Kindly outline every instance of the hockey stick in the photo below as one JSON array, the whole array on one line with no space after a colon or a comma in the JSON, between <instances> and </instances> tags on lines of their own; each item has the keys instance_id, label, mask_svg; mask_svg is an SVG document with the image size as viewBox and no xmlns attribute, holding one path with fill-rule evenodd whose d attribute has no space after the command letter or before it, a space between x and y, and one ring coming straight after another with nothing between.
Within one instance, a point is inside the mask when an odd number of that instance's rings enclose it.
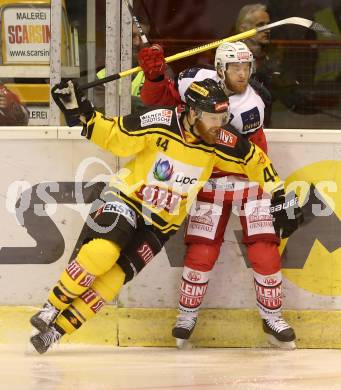
<instances>
[{"instance_id":1,"label":"hockey stick","mask_svg":"<svg viewBox=\"0 0 341 390\"><path fill-rule=\"evenodd\" d=\"M246 39L251 37L262 31L272 29L272 28L288 24L298 25L321 33L327 36L331 36L334 34L319 23L300 17L290 17L267 25L249 30L229 37L182 52L165 58L166 63L168 63L203 52L217 47L221 44L227 42L233 42ZM115 80L122 78L142 70L139 66L92 82L80 86L80 88L84 90Z\"/></svg>"}]
</instances>

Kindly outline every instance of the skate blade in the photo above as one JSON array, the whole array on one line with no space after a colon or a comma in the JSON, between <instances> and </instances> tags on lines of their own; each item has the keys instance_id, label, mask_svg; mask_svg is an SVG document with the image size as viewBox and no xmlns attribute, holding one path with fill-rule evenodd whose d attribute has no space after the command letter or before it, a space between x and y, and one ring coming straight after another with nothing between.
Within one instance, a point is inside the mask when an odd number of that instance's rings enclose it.
<instances>
[{"instance_id":1,"label":"skate blade","mask_svg":"<svg viewBox=\"0 0 341 390\"><path fill-rule=\"evenodd\" d=\"M181 350L189 350L193 348L192 344L187 340L186 339L182 339L176 338L176 347Z\"/></svg>"},{"instance_id":2,"label":"skate blade","mask_svg":"<svg viewBox=\"0 0 341 390\"><path fill-rule=\"evenodd\" d=\"M267 334L266 335L267 339L270 344L278 348L288 350L294 350L297 348L296 345L295 341L284 342L282 341L277 340L273 335Z\"/></svg>"},{"instance_id":3,"label":"skate blade","mask_svg":"<svg viewBox=\"0 0 341 390\"><path fill-rule=\"evenodd\" d=\"M24 354L30 356L40 356L40 355L36 350L31 342L30 341L27 345L26 343L26 347L24 353Z\"/></svg>"},{"instance_id":4,"label":"skate blade","mask_svg":"<svg viewBox=\"0 0 341 390\"><path fill-rule=\"evenodd\" d=\"M34 355L38 356L39 355L38 353L35 349L31 342L29 342L26 346L24 353L26 355ZM39 332L39 330L32 326L30 334L30 338L38 334Z\"/></svg>"}]
</instances>

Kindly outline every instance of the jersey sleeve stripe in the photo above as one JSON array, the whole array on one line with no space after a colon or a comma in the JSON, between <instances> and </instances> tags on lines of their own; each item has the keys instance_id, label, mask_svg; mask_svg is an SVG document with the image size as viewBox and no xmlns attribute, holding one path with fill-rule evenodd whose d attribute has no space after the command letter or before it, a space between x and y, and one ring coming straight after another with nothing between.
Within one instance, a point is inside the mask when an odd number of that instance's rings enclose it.
<instances>
[{"instance_id":1,"label":"jersey sleeve stripe","mask_svg":"<svg viewBox=\"0 0 341 390\"><path fill-rule=\"evenodd\" d=\"M246 155L244 159L246 163L246 164L251 160L252 160L256 151L256 147L255 144L251 143L251 146L250 151L247 156Z\"/></svg>"},{"instance_id":2,"label":"jersey sleeve stripe","mask_svg":"<svg viewBox=\"0 0 341 390\"><path fill-rule=\"evenodd\" d=\"M123 121L124 117L120 116L122 117L119 117L118 124L121 131L122 132L127 135L130 136L145 136L145 135L150 133L150 129L126 129L124 126Z\"/></svg>"},{"instance_id":3,"label":"jersey sleeve stripe","mask_svg":"<svg viewBox=\"0 0 341 390\"><path fill-rule=\"evenodd\" d=\"M225 161L232 162L230 163L242 164L246 164L246 163L245 159L241 158L235 158L229 155L227 155L216 150L216 154L218 158L220 158Z\"/></svg>"},{"instance_id":4,"label":"jersey sleeve stripe","mask_svg":"<svg viewBox=\"0 0 341 390\"><path fill-rule=\"evenodd\" d=\"M255 145L251 143L251 147L249 153L243 158L234 157L229 155L224 154L217 150L216 151L217 156L225 161L228 161L234 163L240 164L247 165L249 161L253 158L255 151Z\"/></svg>"}]
</instances>

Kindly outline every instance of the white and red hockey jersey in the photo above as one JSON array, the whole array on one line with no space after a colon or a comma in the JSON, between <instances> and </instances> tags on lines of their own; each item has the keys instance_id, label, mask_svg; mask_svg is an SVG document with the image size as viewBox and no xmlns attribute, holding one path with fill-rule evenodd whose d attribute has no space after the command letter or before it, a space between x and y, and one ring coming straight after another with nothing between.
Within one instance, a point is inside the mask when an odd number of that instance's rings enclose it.
<instances>
[{"instance_id":1,"label":"white and red hockey jersey","mask_svg":"<svg viewBox=\"0 0 341 390\"><path fill-rule=\"evenodd\" d=\"M178 77L174 82L167 78L159 82L146 81L142 89L141 95L143 102L147 105L152 105L156 104L169 106L179 104L186 101L184 95L190 84L195 81L201 81L207 78L213 79L218 82L222 81L215 70L196 67L186 69L180 73ZM252 87L248 85L244 93L240 94L233 94L229 96L231 117L229 124L241 133L249 137L258 130L263 129L264 115L264 110L265 106L262 99ZM265 138L260 146L263 150L266 149ZM257 143L257 140L250 140ZM259 139L264 137L255 137Z\"/></svg>"}]
</instances>

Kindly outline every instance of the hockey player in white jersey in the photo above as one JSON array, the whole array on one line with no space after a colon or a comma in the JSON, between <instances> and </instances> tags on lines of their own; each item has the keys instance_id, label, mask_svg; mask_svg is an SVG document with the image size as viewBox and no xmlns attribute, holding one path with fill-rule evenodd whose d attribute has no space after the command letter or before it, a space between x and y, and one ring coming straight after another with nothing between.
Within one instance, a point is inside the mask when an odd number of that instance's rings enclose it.
<instances>
[{"instance_id":1,"label":"hockey player in white jersey","mask_svg":"<svg viewBox=\"0 0 341 390\"><path fill-rule=\"evenodd\" d=\"M248 182L246 178L223 174L216 169L207 186L198 193L196 205L193 209L187 223L185 242L187 246L180 289L179 312L172 334L177 340L178 347L183 345L184 340L188 340L195 327L199 310L206 293L211 271L219 255L225 231L232 209L233 202L240 205L240 220L243 231L243 242L246 246L248 259L252 267L256 297L256 302L263 324L263 329L271 343L282 348L295 349L295 332L282 317L282 287L281 260L278 248L280 240L279 234L274 230L266 198L261 201L262 195L257 185ZM192 82L210 78L221 82L229 96L231 117L229 124L250 140L267 152L266 139L263 130L264 110L265 106L261 97L250 84L254 56L243 42L221 44L217 49L215 57L215 70L195 67L181 72L175 81L168 79L165 73L163 51L161 47L156 45L142 49L139 54L139 62L145 73L146 80L141 92L142 101L146 104L174 105L185 101L185 92ZM230 141L228 126L221 131L220 142L226 143Z\"/></svg>"}]
</instances>

